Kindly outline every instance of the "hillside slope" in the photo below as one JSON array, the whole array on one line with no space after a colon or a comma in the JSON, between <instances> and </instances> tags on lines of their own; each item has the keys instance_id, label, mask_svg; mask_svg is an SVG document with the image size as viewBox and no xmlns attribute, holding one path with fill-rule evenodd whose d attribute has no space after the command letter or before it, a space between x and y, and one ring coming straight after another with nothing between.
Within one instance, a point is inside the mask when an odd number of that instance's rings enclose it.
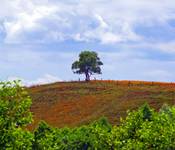
<instances>
[{"instance_id":1,"label":"hillside slope","mask_svg":"<svg viewBox=\"0 0 175 150\"><path fill-rule=\"evenodd\" d=\"M34 115L34 122L29 128L33 129L37 125L40 120L44 120L48 123L54 126L59 127L68 126L70 127L77 126L88 123L99 118L103 116L107 117L112 124L119 124L120 117L125 117L127 109L131 110L137 108L144 103L147 102L153 107L157 110L161 107L164 102L171 105L175 104L175 83L166 83L135 81L92 81L90 82L60 82L51 84L32 87L27 89L29 93L32 98L33 102L31 109Z\"/></svg>"}]
</instances>

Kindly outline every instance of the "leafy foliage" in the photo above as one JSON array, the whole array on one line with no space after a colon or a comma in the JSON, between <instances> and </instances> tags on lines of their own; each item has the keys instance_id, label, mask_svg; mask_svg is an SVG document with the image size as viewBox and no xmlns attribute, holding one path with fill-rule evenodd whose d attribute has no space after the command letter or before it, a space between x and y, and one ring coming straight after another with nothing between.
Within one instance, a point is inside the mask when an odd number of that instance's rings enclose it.
<instances>
[{"instance_id":1,"label":"leafy foliage","mask_svg":"<svg viewBox=\"0 0 175 150\"><path fill-rule=\"evenodd\" d=\"M20 85L18 81L13 81L15 82L0 83L0 115L3 120L3 127L7 128L10 127L16 126L19 127L23 127L32 122L32 116L30 111L31 101L31 100L26 91Z\"/></svg>"},{"instance_id":2,"label":"leafy foliage","mask_svg":"<svg viewBox=\"0 0 175 150\"><path fill-rule=\"evenodd\" d=\"M110 136L112 137L111 141L116 149L134 149L138 150L142 149L144 150L151 149L155 149L159 150L162 149L164 150L175 149L175 108L173 107L169 107L165 110L167 111L160 110L160 112L155 112L154 110L150 109L148 105L144 105L146 106L142 107L137 111L129 112L127 117L126 120L122 120L120 126L118 127L114 126ZM150 116L146 119L145 116Z\"/></svg>"},{"instance_id":3,"label":"leafy foliage","mask_svg":"<svg viewBox=\"0 0 175 150\"><path fill-rule=\"evenodd\" d=\"M3 149L31 149L32 142L33 136L30 132L23 130L24 127L29 124L32 120L32 116L30 110L31 100L28 96L28 95L25 91L20 85L18 81L16 81L12 82L0 83L0 148Z\"/></svg>"},{"instance_id":4,"label":"leafy foliage","mask_svg":"<svg viewBox=\"0 0 175 150\"><path fill-rule=\"evenodd\" d=\"M35 140L34 149L62 149L73 150L78 149L76 150L93 149L108 149L108 144L106 140L108 138L108 134L110 133L112 128L105 118L100 119L100 120L93 123L89 125L85 125L80 127L74 128L64 128L60 129L54 128L49 127L46 123L42 122L40 123L38 127L34 133L35 136Z\"/></svg>"},{"instance_id":5,"label":"leafy foliage","mask_svg":"<svg viewBox=\"0 0 175 150\"><path fill-rule=\"evenodd\" d=\"M94 73L101 74L101 70L100 66L104 64L101 62L99 57L98 57L97 53L92 51L93 52L89 51L84 51L82 52L81 52L79 56L79 60L74 62L72 65L72 69L74 73L81 74L85 74L86 78L86 81L89 81L90 80L90 76Z\"/></svg>"}]
</instances>

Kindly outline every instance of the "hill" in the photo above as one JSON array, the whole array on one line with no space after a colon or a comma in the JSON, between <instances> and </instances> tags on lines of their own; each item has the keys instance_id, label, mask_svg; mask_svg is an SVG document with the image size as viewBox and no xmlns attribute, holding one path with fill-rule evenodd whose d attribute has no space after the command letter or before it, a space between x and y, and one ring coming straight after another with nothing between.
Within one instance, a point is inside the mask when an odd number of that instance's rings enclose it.
<instances>
[{"instance_id":1,"label":"hill","mask_svg":"<svg viewBox=\"0 0 175 150\"><path fill-rule=\"evenodd\" d=\"M107 117L112 124L119 124L120 117L126 117L126 111L136 109L141 105L146 102L150 104L154 108L157 110L165 103L172 105L175 105L175 84L173 83L150 82L138 81L92 81L90 82L59 82L51 84L34 86L27 89L33 101L31 109L34 115L34 123L28 128L33 129L37 125L40 120L44 120L53 126L60 127L67 126L71 127L78 126L82 124L86 124L103 116Z\"/></svg>"}]
</instances>

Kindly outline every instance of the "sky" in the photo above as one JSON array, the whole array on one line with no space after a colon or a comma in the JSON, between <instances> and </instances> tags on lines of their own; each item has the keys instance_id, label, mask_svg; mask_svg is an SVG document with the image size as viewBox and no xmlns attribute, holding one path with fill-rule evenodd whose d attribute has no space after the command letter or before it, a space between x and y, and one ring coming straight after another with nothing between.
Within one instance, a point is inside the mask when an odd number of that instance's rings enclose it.
<instances>
[{"instance_id":1,"label":"sky","mask_svg":"<svg viewBox=\"0 0 175 150\"><path fill-rule=\"evenodd\" d=\"M135 80L158 81L175 82L175 0L36 0L0 0L0 80L13 80L19 78L26 84L39 84L58 81L63 81L78 80L79 76L83 80L83 75L80 76L72 73L71 64L77 59L80 52L85 50L96 51L104 64L102 68L102 75L93 76L92 78L118 80Z\"/></svg>"}]
</instances>

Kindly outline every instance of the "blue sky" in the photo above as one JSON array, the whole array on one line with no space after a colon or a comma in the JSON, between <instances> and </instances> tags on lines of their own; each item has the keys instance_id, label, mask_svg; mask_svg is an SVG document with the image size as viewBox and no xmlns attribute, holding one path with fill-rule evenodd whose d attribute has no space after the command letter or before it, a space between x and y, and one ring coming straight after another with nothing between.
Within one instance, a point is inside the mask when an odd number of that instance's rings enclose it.
<instances>
[{"instance_id":1,"label":"blue sky","mask_svg":"<svg viewBox=\"0 0 175 150\"><path fill-rule=\"evenodd\" d=\"M96 78L101 79L137 80L160 81L166 81L175 82L175 4L174 0L101 0L30 0L0 0L0 68L1 72L0 77L1 80L12 80L18 78L22 79L25 84L34 84L52 82L62 80L77 80L80 76L72 74L71 67L72 62L78 58L78 54L84 50L90 50L98 52L99 55L104 64L102 68L102 75L97 75Z\"/></svg>"}]
</instances>

